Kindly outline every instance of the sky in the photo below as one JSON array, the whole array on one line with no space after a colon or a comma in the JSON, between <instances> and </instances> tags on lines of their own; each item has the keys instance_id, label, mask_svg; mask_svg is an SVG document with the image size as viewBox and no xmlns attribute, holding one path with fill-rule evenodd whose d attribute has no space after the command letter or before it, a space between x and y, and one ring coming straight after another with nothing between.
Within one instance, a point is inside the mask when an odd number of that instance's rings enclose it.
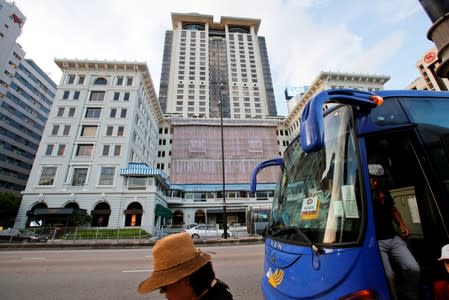
<instances>
[{"instance_id":1,"label":"sky","mask_svg":"<svg viewBox=\"0 0 449 300\"><path fill-rule=\"evenodd\" d=\"M196 13L212 15L217 23L224 16L262 19L258 34L265 37L272 75L278 114L287 116L287 106L283 92L285 87L310 85L321 71L386 75L392 77L385 85L385 89L403 89L420 75L415 64L434 45L427 37L427 32L432 23L417 0L195 0L168 0L162 1L144 0L14 0L15 4L27 18L18 42L26 52L26 58L32 59L58 84L62 74L54 62L55 58L100 60L135 61L147 63L156 91L159 87L165 31L172 29L171 13Z\"/></svg>"}]
</instances>

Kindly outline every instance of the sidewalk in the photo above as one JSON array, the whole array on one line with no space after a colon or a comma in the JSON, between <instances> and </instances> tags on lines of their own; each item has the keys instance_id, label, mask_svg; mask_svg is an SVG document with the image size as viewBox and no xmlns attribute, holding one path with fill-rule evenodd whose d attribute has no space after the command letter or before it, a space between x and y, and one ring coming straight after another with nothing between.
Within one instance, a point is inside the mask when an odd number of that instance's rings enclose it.
<instances>
[{"instance_id":1,"label":"sidewalk","mask_svg":"<svg viewBox=\"0 0 449 300\"><path fill-rule=\"evenodd\" d=\"M24 250L55 249L69 249L73 248L94 249L126 248L131 248L152 247L157 240L147 239L120 239L98 240L70 240L57 239L53 240L50 240L46 243L0 243L0 251ZM261 236L250 236L246 237L223 239L194 240L195 245L202 246L208 245L213 246L226 246L237 245L260 244L265 242Z\"/></svg>"}]
</instances>

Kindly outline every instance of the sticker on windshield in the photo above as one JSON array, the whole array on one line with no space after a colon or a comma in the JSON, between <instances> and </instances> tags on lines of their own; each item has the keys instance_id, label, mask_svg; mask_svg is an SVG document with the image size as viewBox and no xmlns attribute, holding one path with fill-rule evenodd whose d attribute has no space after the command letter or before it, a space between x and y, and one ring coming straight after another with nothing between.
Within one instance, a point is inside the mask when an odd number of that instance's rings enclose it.
<instances>
[{"instance_id":1,"label":"sticker on windshield","mask_svg":"<svg viewBox=\"0 0 449 300\"><path fill-rule=\"evenodd\" d=\"M355 195L354 186L352 185L342 185L341 188L343 201L343 205L345 213L346 218L359 218L358 208Z\"/></svg>"},{"instance_id":2,"label":"sticker on windshield","mask_svg":"<svg viewBox=\"0 0 449 300\"><path fill-rule=\"evenodd\" d=\"M310 197L303 200L303 202L301 210L301 218L302 220L306 220L317 219L318 217L320 201L319 203L319 197L317 196L313 196L315 197Z\"/></svg>"}]
</instances>

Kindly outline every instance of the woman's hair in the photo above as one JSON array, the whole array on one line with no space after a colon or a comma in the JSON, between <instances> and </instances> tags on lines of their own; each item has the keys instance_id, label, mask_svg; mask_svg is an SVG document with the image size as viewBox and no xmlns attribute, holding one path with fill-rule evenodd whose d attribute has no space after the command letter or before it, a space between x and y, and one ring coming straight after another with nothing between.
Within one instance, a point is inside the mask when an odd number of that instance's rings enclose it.
<instances>
[{"instance_id":1,"label":"woman's hair","mask_svg":"<svg viewBox=\"0 0 449 300\"><path fill-rule=\"evenodd\" d=\"M194 292L197 296L201 295L206 289L210 288L211 284L211 283L215 278L215 274L211 262L208 262L208 263L192 274L190 275L189 279L190 285L191 285Z\"/></svg>"}]
</instances>

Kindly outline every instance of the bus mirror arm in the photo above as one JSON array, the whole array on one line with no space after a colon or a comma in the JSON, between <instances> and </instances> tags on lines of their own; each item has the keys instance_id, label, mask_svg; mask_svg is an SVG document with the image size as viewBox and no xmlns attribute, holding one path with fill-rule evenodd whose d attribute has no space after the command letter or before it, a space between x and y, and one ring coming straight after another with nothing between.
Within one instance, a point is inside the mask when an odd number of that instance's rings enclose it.
<instances>
[{"instance_id":1,"label":"bus mirror arm","mask_svg":"<svg viewBox=\"0 0 449 300\"><path fill-rule=\"evenodd\" d=\"M251 194L256 192L257 184L257 175L262 169L273 166L280 166L282 169L284 165L283 157L277 157L279 158L275 158L268 160L264 161L260 163L253 169L250 180L250 190Z\"/></svg>"},{"instance_id":2,"label":"bus mirror arm","mask_svg":"<svg viewBox=\"0 0 449 300\"><path fill-rule=\"evenodd\" d=\"M300 145L302 150L307 153L312 152L316 152L324 147L324 130L323 107L325 103L332 103L353 105L357 105L362 107L373 108L378 105L370 99L376 94L370 92L358 90L342 89L332 89L320 93L311 101L307 103L303 111L300 121Z\"/></svg>"}]
</instances>

